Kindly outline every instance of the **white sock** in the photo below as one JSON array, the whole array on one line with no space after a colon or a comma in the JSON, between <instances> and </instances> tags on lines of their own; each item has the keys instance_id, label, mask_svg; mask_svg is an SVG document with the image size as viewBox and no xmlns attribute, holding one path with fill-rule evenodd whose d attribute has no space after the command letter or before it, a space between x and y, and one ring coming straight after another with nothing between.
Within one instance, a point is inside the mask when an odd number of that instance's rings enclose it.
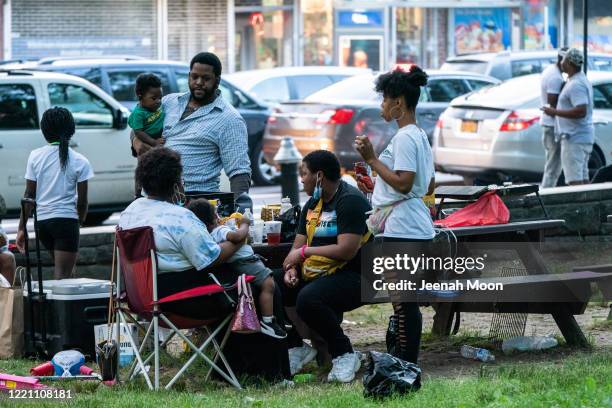
<instances>
[{"instance_id":1,"label":"white sock","mask_svg":"<svg viewBox=\"0 0 612 408\"><path fill-rule=\"evenodd\" d=\"M271 323L273 321L274 317L272 316L262 316L262 319L264 323Z\"/></svg>"}]
</instances>

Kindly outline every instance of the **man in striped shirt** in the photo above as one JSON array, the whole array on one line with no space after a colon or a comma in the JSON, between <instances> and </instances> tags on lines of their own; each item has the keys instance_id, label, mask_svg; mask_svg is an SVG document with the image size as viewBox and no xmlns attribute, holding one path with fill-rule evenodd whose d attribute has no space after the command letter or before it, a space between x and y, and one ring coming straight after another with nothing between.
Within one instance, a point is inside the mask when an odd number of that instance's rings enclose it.
<instances>
[{"instance_id":1,"label":"man in striped shirt","mask_svg":"<svg viewBox=\"0 0 612 408\"><path fill-rule=\"evenodd\" d=\"M186 193L195 193L216 192L220 190L219 183L220 175L222 168L230 179L231 189L236 195L249 190L251 172L248 151L248 136L245 122L236 109L223 99L218 88L220 82L222 66L218 56L208 52L203 52L196 55L190 62L189 82L189 92L165 95L162 102L165 117L162 136L166 139L165 146L180 153L184 170L183 175ZM136 152L142 147L135 138L133 142Z\"/></svg>"}]
</instances>

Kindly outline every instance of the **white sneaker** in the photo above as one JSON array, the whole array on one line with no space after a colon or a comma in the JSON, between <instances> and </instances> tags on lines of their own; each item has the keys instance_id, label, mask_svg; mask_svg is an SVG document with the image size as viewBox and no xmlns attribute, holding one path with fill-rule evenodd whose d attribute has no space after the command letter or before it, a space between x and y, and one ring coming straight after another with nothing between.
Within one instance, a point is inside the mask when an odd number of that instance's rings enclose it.
<instances>
[{"instance_id":1,"label":"white sneaker","mask_svg":"<svg viewBox=\"0 0 612 408\"><path fill-rule=\"evenodd\" d=\"M328 382L336 381L344 383L350 383L355 377L355 375L361 366L360 358L357 352L347 353L333 359L332 362L333 366L328 376Z\"/></svg>"},{"instance_id":2,"label":"white sneaker","mask_svg":"<svg viewBox=\"0 0 612 408\"><path fill-rule=\"evenodd\" d=\"M295 375L301 371L303 367L313 360L317 354L317 350L311 347L306 344L302 344L304 346L291 348L288 352L289 356L290 370L291 375Z\"/></svg>"}]
</instances>

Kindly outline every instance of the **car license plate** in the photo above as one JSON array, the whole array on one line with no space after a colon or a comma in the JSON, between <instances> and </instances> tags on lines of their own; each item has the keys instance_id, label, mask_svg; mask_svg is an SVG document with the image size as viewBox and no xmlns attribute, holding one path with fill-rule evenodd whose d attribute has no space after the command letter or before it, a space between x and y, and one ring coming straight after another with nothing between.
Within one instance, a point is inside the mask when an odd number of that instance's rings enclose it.
<instances>
[{"instance_id":1,"label":"car license plate","mask_svg":"<svg viewBox=\"0 0 612 408\"><path fill-rule=\"evenodd\" d=\"M477 133L478 129L478 122L476 121L467 120L463 120L461 124L461 131L467 133Z\"/></svg>"}]
</instances>

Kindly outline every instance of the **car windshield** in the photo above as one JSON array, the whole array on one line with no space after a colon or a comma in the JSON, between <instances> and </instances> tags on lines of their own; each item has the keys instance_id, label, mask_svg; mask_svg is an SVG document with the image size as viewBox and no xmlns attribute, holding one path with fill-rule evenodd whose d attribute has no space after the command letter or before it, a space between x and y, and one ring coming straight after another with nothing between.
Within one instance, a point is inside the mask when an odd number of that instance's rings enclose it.
<instances>
[{"instance_id":1,"label":"car windshield","mask_svg":"<svg viewBox=\"0 0 612 408\"><path fill-rule=\"evenodd\" d=\"M478 73L485 74L487 69L488 63L483 61L447 61L441 66L440 70L447 71L462 71Z\"/></svg>"},{"instance_id":2,"label":"car windshield","mask_svg":"<svg viewBox=\"0 0 612 408\"><path fill-rule=\"evenodd\" d=\"M379 102L383 98L377 94L374 89L375 76L371 75L358 75L342 80L308 96L304 101L313 102L342 99L359 100L363 100L371 102Z\"/></svg>"},{"instance_id":3,"label":"car windshield","mask_svg":"<svg viewBox=\"0 0 612 408\"><path fill-rule=\"evenodd\" d=\"M540 75L529 75L515 78L490 87L486 87L463 98L459 98L457 103L461 104L464 102L486 106L503 107L510 106L535 107L532 103L539 103L538 97L540 90Z\"/></svg>"}]
</instances>

